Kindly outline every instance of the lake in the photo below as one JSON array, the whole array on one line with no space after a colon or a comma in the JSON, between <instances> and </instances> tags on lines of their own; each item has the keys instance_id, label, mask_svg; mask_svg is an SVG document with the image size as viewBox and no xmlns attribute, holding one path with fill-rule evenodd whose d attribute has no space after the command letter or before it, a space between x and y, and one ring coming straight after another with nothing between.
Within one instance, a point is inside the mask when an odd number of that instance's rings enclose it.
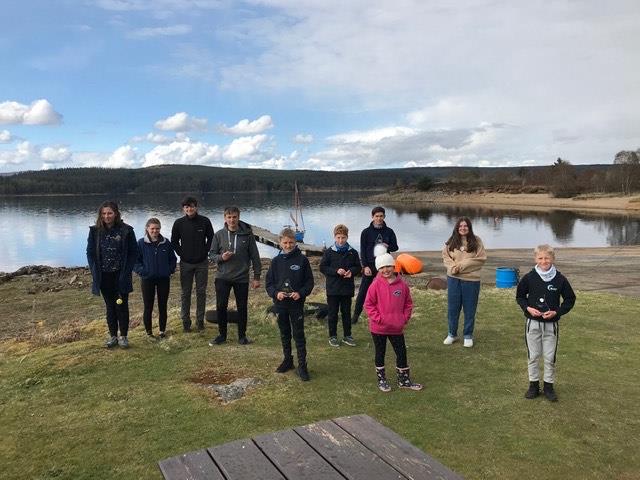
<instances>
[{"instance_id":1,"label":"lake","mask_svg":"<svg viewBox=\"0 0 640 480\"><path fill-rule=\"evenodd\" d=\"M555 210L544 212L522 212L455 205L440 205L427 208L405 207L387 207L387 222L397 233L400 251L439 250L450 234L457 218L462 215L470 216L476 234L481 237L487 248L531 248L543 242L562 247L596 247L640 244L640 218L622 215L587 214ZM0 197L0 241L2 248L0 271L13 271L24 265L77 266L86 265L85 249L89 225L95 222L98 205L107 198L103 196L50 196L46 197ZM371 204L362 202L363 193L327 194L306 194L302 198L306 228L305 242L330 245L333 240L332 229L336 223L345 223L351 230L350 244L358 249L360 232L370 221ZM216 230L222 227L222 211L225 205L236 204L241 208L241 219L276 232L290 222L289 215L293 195L277 194L210 194L201 199L200 212L210 218ZM142 236L146 220L153 215L162 220L162 231L169 237L173 221L182 214L180 204L181 194L127 195L119 199L124 221L133 226L138 238ZM276 250L260 245L261 256L272 257Z\"/></svg>"}]
</instances>

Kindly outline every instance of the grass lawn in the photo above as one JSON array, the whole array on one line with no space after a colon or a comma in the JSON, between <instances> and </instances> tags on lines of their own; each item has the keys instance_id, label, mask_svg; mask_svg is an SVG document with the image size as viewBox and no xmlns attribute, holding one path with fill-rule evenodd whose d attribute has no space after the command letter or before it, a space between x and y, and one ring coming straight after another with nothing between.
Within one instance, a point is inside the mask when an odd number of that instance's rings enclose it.
<instances>
[{"instance_id":1,"label":"grass lawn","mask_svg":"<svg viewBox=\"0 0 640 480\"><path fill-rule=\"evenodd\" d=\"M482 290L476 328L476 347L465 350L460 343L444 347L446 293L413 289L415 313L407 332L408 354L414 379L427 385L422 392L396 390L386 395L376 390L372 343L362 322L353 328L358 347L329 348L324 324L309 319L307 333L311 382L301 383L292 371L282 376L273 372L282 358L276 325L262 313L268 302L264 295L252 293L249 333L256 343L243 347L232 342L213 349L206 344L216 331L208 324L206 335L181 333L177 308L169 312L174 335L162 342L148 342L140 326L131 331L129 351L102 349L106 327L100 307L83 292L74 292L79 309L83 299L97 320L78 326L72 342L47 344L6 340L0 343L0 461L3 479L31 479L160 478L156 462L169 456L246 437L344 415L367 413L467 478L624 479L640 478L640 422L638 412L640 393L640 300L578 291L577 307L561 321L557 389L560 401L554 405L544 399L526 400L522 397L528 385L522 316L514 300L514 291L486 288ZM224 405L200 383L203 379L257 377L262 382L239 401ZM389 347L386 365L394 367L393 353ZM69 317L57 308L56 315Z\"/></svg>"}]
</instances>

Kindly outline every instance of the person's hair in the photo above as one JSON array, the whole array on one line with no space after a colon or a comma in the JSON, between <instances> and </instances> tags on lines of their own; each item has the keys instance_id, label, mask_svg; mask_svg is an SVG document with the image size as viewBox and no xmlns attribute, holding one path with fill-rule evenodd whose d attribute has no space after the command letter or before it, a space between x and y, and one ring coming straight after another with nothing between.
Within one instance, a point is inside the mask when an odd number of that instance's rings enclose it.
<instances>
[{"instance_id":1,"label":"person's hair","mask_svg":"<svg viewBox=\"0 0 640 480\"><path fill-rule=\"evenodd\" d=\"M114 225L119 225L122 221L121 216L118 205L115 201L108 200L103 202L98 209L97 214L97 218L95 224L96 227L101 230L105 228L104 224L102 220L102 216L101 216L103 208L109 208L113 210L115 214Z\"/></svg>"},{"instance_id":2,"label":"person's hair","mask_svg":"<svg viewBox=\"0 0 640 480\"><path fill-rule=\"evenodd\" d=\"M468 225L469 232L467 235L467 252L475 252L478 247L478 242L474 233L473 232L472 223L468 217L460 217L456 222L451 237L447 240L446 245L448 246L448 250L452 251L456 249L460 249L463 245L462 237L459 233L458 230L461 223L464 222Z\"/></svg>"},{"instance_id":3,"label":"person's hair","mask_svg":"<svg viewBox=\"0 0 640 480\"><path fill-rule=\"evenodd\" d=\"M188 195L182 199L181 204L182 207L192 205L196 207L198 206L198 202L196 198L192 196Z\"/></svg>"},{"instance_id":4,"label":"person's hair","mask_svg":"<svg viewBox=\"0 0 640 480\"><path fill-rule=\"evenodd\" d=\"M334 228L333 232L334 236L339 234L344 235L348 237L348 234L349 230L347 226L343 224L337 224Z\"/></svg>"},{"instance_id":5,"label":"person's hair","mask_svg":"<svg viewBox=\"0 0 640 480\"><path fill-rule=\"evenodd\" d=\"M381 213L384 215L386 215L386 213L385 209L381 206L377 206L372 209L371 214L372 218L376 213Z\"/></svg>"},{"instance_id":6,"label":"person's hair","mask_svg":"<svg viewBox=\"0 0 640 480\"><path fill-rule=\"evenodd\" d=\"M288 238L296 240L295 239L295 232L290 228L284 228L279 234L279 240L281 240L284 238Z\"/></svg>"},{"instance_id":7,"label":"person's hair","mask_svg":"<svg viewBox=\"0 0 640 480\"><path fill-rule=\"evenodd\" d=\"M223 215L234 214L240 215L240 210L237 206L233 205L231 206L225 206Z\"/></svg>"},{"instance_id":8,"label":"person's hair","mask_svg":"<svg viewBox=\"0 0 640 480\"><path fill-rule=\"evenodd\" d=\"M534 250L534 256L536 256L541 253L545 253L549 254L552 258L554 261L555 259L555 252L553 247L547 244L541 244L543 245L538 245Z\"/></svg>"},{"instance_id":9,"label":"person's hair","mask_svg":"<svg viewBox=\"0 0 640 480\"><path fill-rule=\"evenodd\" d=\"M161 223L159 219L155 217L152 217L148 219L145 225L145 230L152 224L159 225L157 226L161 227Z\"/></svg>"}]
</instances>

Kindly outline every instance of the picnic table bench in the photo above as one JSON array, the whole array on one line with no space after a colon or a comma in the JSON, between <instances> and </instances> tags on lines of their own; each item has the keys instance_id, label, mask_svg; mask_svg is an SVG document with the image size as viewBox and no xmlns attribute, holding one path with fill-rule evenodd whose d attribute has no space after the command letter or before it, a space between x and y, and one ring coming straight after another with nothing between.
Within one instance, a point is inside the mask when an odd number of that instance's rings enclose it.
<instances>
[{"instance_id":1,"label":"picnic table bench","mask_svg":"<svg viewBox=\"0 0 640 480\"><path fill-rule=\"evenodd\" d=\"M440 480L461 479L463 478L367 415L354 415L319 422L278 432L262 435L180 455L160 461L159 467L166 480L290 480L294 479L315 480L366 480L389 479Z\"/></svg>"}]
</instances>

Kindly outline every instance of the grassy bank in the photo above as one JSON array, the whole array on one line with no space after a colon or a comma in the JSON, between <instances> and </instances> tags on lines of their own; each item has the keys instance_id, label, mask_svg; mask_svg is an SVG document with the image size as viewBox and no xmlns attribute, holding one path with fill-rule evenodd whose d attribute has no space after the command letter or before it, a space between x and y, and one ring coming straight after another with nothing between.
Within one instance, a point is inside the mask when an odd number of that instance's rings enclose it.
<instances>
[{"instance_id":1,"label":"grassy bank","mask_svg":"<svg viewBox=\"0 0 640 480\"><path fill-rule=\"evenodd\" d=\"M636 325L640 309L638 300L603 294L578 294L578 305L563 322L558 359L558 404L522 398L527 385L522 323L511 292L486 287L482 292L477 327L477 347L443 346L446 294L414 289L415 315L408 332L409 358L416 380L426 383L424 392L396 391L386 395L377 391L372 365L373 350L364 325L358 323L354 332L358 347L333 349L327 345L325 326L313 319L307 326L311 382L302 384L292 372L281 376L272 372L280 359L277 330L271 319L263 316L267 301L263 294L251 294L250 334L257 342L245 348L233 343L214 349L205 344L215 330L208 324L206 335L176 333L163 342L148 342L139 326L131 334L131 349L107 351L101 347L105 328L97 305L80 306L86 292L70 308L70 315L56 307L56 314L66 319L84 309L97 319L72 328L79 333L70 339L59 333L43 343L36 334L28 341L5 340L0 345L0 407L3 434L0 438L0 457L4 479L95 478L160 478L155 462L168 456L245 437L342 415L368 413L469 479L480 478L637 478L640 473L640 454L633 445L640 434L636 403L640 395L640 336ZM262 383L240 400L225 405L203 385L247 376L258 377ZM170 312L172 330L179 332L178 312L174 309ZM387 365L394 364L388 351Z\"/></svg>"}]
</instances>

